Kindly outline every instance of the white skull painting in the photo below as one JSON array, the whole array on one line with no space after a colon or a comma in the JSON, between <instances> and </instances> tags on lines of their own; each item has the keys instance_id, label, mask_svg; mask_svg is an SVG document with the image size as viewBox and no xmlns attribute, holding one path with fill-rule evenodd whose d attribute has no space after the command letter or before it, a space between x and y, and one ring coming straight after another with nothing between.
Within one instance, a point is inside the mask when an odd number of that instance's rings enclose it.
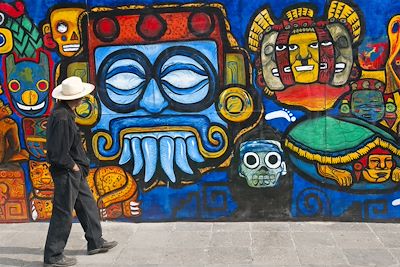
<instances>
[{"instance_id":1,"label":"white skull painting","mask_svg":"<svg viewBox=\"0 0 400 267\"><path fill-rule=\"evenodd\" d=\"M287 173L286 164L283 157L283 151L279 142L274 140L256 140L244 142L240 145L240 154L239 175L246 179L248 186L258 188L275 187L278 183L279 178Z\"/></svg>"}]
</instances>

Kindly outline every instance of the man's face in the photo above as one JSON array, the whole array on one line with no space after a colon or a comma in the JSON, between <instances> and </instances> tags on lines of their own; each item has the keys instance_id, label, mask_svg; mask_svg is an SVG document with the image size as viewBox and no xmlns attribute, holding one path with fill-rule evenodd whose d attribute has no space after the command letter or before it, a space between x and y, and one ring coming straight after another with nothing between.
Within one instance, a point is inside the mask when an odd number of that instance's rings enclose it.
<instances>
[{"instance_id":1,"label":"man's face","mask_svg":"<svg viewBox=\"0 0 400 267\"><path fill-rule=\"evenodd\" d=\"M69 106L73 109L74 109L80 105L81 105L83 97L82 99L82 97L74 100L72 100L68 101Z\"/></svg>"},{"instance_id":2,"label":"man's face","mask_svg":"<svg viewBox=\"0 0 400 267\"><path fill-rule=\"evenodd\" d=\"M290 36L289 41L288 47L289 51L290 61L295 80L298 83L310 83L314 82L318 80L319 66L319 45L316 33L311 32L309 33L304 33L294 34Z\"/></svg>"}]
</instances>

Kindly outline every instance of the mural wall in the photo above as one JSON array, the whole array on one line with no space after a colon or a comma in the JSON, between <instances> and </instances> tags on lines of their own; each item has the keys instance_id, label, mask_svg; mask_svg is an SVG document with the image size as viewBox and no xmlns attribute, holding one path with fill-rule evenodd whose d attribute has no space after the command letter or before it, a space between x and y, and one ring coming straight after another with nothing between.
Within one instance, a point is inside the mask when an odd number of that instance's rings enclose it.
<instances>
[{"instance_id":1,"label":"mural wall","mask_svg":"<svg viewBox=\"0 0 400 267\"><path fill-rule=\"evenodd\" d=\"M46 122L55 102L51 95L52 89L68 76L74 75L96 85L96 90L75 110L83 142L91 161L91 171L87 178L103 220L135 221L193 221L291 220L398 221L400 217L400 94L400 2L380 0L277 1L273 0L251 1L237 0L220 2L99 0L40 0L36 1L0 0L0 222L47 221L51 216L54 184L46 160Z\"/></svg>"}]
</instances>

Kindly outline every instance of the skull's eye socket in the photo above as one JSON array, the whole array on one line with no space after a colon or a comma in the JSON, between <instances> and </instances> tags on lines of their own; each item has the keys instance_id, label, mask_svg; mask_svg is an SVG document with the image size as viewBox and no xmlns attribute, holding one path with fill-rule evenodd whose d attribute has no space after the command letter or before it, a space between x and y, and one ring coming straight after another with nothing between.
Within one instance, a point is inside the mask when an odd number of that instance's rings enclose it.
<instances>
[{"instance_id":1,"label":"skull's eye socket","mask_svg":"<svg viewBox=\"0 0 400 267\"><path fill-rule=\"evenodd\" d=\"M269 169L275 169L281 166L282 161L281 156L279 153L275 152L269 152L265 157L265 163Z\"/></svg>"},{"instance_id":2,"label":"skull's eye socket","mask_svg":"<svg viewBox=\"0 0 400 267\"><path fill-rule=\"evenodd\" d=\"M57 27L57 31L60 33L64 33L68 31L68 27L66 23L61 21L62 22L58 22Z\"/></svg>"},{"instance_id":3,"label":"skull's eye socket","mask_svg":"<svg viewBox=\"0 0 400 267\"><path fill-rule=\"evenodd\" d=\"M282 51L286 49L286 46L284 45L277 45L276 48L277 51Z\"/></svg>"},{"instance_id":4,"label":"skull's eye socket","mask_svg":"<svg viewBox=\"0 0 400 267\"><path fill-rule=\"evenodd\" d=\"M246 152L244 156L243 161L246 167L248 167L250 169L254 169L258 167L260 163L260 160L257 154L253 152Z\"/></svg>"},{"instance_id":5,"label":"skull's eye socket","mask_svg":"<svg viewBox=\"0 0 400 267\"><path fill-rule=\"evenodd\" d=\"M16 80L11 80L8 85L9 85L9 90L12 92L17 92L20 88L20 83Z\"/></svg>"}]
</instances>

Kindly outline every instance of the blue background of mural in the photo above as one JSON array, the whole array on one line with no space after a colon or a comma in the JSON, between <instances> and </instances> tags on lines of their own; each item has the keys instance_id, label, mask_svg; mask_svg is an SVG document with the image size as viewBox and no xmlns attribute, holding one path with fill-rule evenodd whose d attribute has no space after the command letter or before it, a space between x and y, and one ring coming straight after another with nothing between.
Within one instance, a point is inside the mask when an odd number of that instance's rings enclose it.
<instances>
[{"instance_id":1,"label":"blue background of mural","mask_svg":"<svg viewBox=\"0 0 400 267\"><path fill-rule=\"evenodd\" d=\"M229 216L237 207L231 196L228 188L225 184L227 180L228 171L210 172L195 184L177 189L171 189L164 187L159 187L141 195L142 209L146 211L140 219L144 221L172 219L170 215L174 214L175 218L183 220L192 218L213 219ZM352 206L358 203L363 207L361 217L367 219L396 219L400 218L399 208L391 205L392 200L400 197L400 193L384 194L354 194L319 187L307 181L295 174L293 178L292 205L292 217L317 216L339 217L346 213ZM241 47L245 47L247 29L253 15L262 7L269 5L275 17L280 17L283 10L294 4L305 2L315 4L318 8L318 17L323 14L326 2L321 0L305 1L284 0L276 1L222 0L218 2L224 5L233 34ZM387 25L391 17L400 11L400 0L382 0L378 1L364 0L356 1L364 17L365 29L364 42L379 40L386 40ZM37 25L49 15L47 11L58 5L65 6L76 4L86 5L90 8L97 6L105 6L112 7L133 4L142 4L147 5L167 3L195 3L199 1L180 0L176 1L164 0L153 1L105 0L80 1L64 0L37 0L36 4L26 1L26 13ZM312 211L301 211L296 201L303 197L306 189L318 191L322 200L327 196L326 203L331 206L319 214ZM226 209L206 211L202 205L203 199L208 197L200 192L207 192L201 190L207 183L224 193L214 199L215 207L226 204ZM383 213L372 211L374 203L368 204L369 199L378 200L386 203L388 209ZM268 111L281 110L280 106L263 96L263 103ZM279 119L271 124L282 133L289 124L285 119ZM188 200L189 194L198 192L199 204ZM293 111L294 115L298 118L304 114L300 111ZM28 193L32 189L28 178L26 182ZM59 59L56 53L52 53L54 61L59 63ZM21 125L21 119L15 115L11 116ZM180 210L174 211L170 207L181 206ZM28 165L23 163L23 168L27 173ZM200 1L204 3L213 3L216 1ZM20 127L20 137L23 131ZM1 82L4 77L0 77ZM225 194L226 198L221 196Z\"/></svg>"},{"instance_id":2,"label":"blue background of mural","mask_svg":"<svg viewBox=\"0 0 400 267\"><path fill-rule=\"evenodd\" d=\"M125 0L93 0L89 1L69 0L42 0L41 4L31 5L27 4L27 10L30 17L37 23L44 19L47 14L42 10L47 10L58 4L66 5L73 4L84 4L91 8L97 6L107 6L112 7L133 4L141 4L148 5L166 3L213 3L218 2L224 5L227 11L228 19L231 25L233 33L242 47L244 44L246 28L251 18L256 11L265 5L269 5L275 17L280 17L282 11L291 5L298 3L312 3L318 7L319 16L324 12L325 1L321 0L313 0L303 1L291 0L269 1L255 0L251 1L247 0L194 1L177 0L173 1L165 0L152 1L146 0L137 0L133 1ZM371 1L369 0L354 1L360 8L364 16L366 31L366 36L372 39L376 39L386 34L386 26L392 16L396 14L400 9L400 1L394 0ZM9 3L14 1L5 1Z\"/></svg>"},{"instance_id":3,"label":"blue background of mural","mask_svg":"<svg viewBox=\"0 0 400 267\"><path fill-rule=\"evenodd\" d=\"M400 218L400 207L392 205L392 201L400 198L400 193L396 192L385 194L354 194L343 191L338 191L320 187L306 180L299 175L295 174L293 178L292 207L292 217L314 219L320 220L322 218L341 218L341 220L351 220L355 217L363 218L363 220L383 220L381 221L395 220Z\"/></svg>"}]
</instances>

